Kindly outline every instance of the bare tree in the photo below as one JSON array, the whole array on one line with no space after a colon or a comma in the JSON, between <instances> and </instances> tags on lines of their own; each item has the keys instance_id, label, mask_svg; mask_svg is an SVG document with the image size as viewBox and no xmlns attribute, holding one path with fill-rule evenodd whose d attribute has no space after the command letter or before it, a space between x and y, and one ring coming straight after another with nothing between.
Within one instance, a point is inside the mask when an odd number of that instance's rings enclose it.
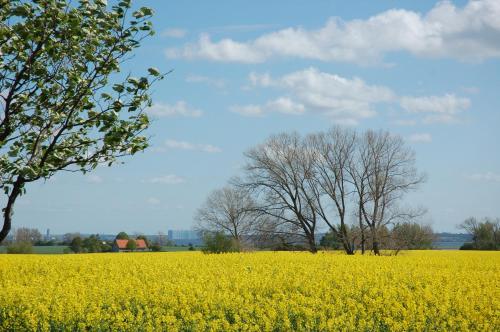
<instances>
[{"instance_id":1,"label":"bare tree","mask_svg":"<svg viewBox=\"0 0 500 332\"><path fill-rule=\"evenodd\" d=\"M242 188L229 185L210 193L203 206L198 210L195 218L197 221L196 229L202 233L206 231L213 232L222 232L229 235L235 240L238 245L242 245L246 237L250 235L252 228L254 217L254 204L252 199L248 193Z\"/></svg>"},{"instance_id":2,"label":"bare tree","mask_svg":"<svg viewBox=\"0 0 500 332\"><path fill-rule=\"evenodd\" d=\"M346 222L348 210L348 204L353 193L352 181L350 179L349 169L356 145L356 133L352 130L335 127L325 133L320 133L309 136L307 143L314 166L309 192L313 193L316 201L315 207L318 213L324 221L342 242L344 250L348 254L354 254L354 247L348 229ZM333 206L336 218L332 218L329 213L328 206Z\"/></svg>"},{"instance_id":3,"label":"bare tree","mask_svg":"<svg viewBox=\"0 0 500 332\"><path fill-rule=\"evenodd\" d=\"M357 191L360 208L364 223L369 227L372 244L372 249L376 255L380 255L380 240L378 234L380 228L402 219L409 219L421 215L421 211L415 215L410 211L405 211L398 208L398 203L406 193L414 189L425 180L424 176L419 174L416 169L414 152L406 146L402 138L398 136L394 136L387 132L381 132L367 131L359 140L356 158L351 162L350 172Z\"/></svg>"},{"instance_id":4,"label":"bare tree","mask_svg":"<svg viewBox=\"0 0 500 332\"><path fill-rule=\"evenodd\" d=\"M38 229L22 227L16 230L15 235L15 241L18 242L29 242L33 244L42 240L42 235Z\"/></svg>"},{"instance_id":5,"label":"bare tree","mask_svg":"<svg viewBox=\"0 0 500 332\"><path fill-rule=\"evenodd\" d=\"M432 243L435 237L432 227L429 225L420 224L416 222L403 222L395 224L391 231L392 245L392 249L395 250L396 255L400 250L405 249L413 250L416 249L432 249Z\"/></svg>"},{"instance_id":6,"label":"bare tree","mask_svg":"<svg viewBox=\"0 0 500 332\"><path fill-rule=\"evenodd\" d=\"M268 215L272 221L279 224L278 228L281 235L294 236L300 236L304 238L311 252L317 252L315 233L318 220L317 210L308 186L307 179L312 171L313 164L305 152L301 137L296 133L284 134L271 137L264 143L250 150L245 154L247 161L245 168L247 176L244 181L245 187L251 190L258 202L256 210L263 214Z\"/></svg>"}]
</instances>

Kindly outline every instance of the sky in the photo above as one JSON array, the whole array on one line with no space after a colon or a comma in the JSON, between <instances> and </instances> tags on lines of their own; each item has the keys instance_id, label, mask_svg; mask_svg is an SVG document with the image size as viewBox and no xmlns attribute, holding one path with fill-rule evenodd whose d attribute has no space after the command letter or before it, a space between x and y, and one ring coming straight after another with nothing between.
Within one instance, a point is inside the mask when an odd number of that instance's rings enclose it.
<instances>
[{"instance_id":1,"label":"sky","mask_svg":"<svg viewBox=\"0 0 500 332\"><path fill-rule=\"evenodd\" d=\"M153 7L156 35L146 40L122 70L140 76L149 66L172 72L152 89L153 105L148 111L153 119L149 132L151 146L147 151L123 159L124 165L99 168L87 175L59 174L49 180L31 184L15 206L14 227L33 227L52 232L115 233L122 231L152 234L170 229L190 229L195 212L211 191L224 185L230 177L241 175L245 151L277 133L295 131L304 134L325 130L334 125L350 126L359 130L383 129L402 136L415 151L418 169L427 175L427 182L406 198L405 204L427 207L426 221L437 231L459 232L456 225L468 217L500 216L500 0L459 1L258 1L169 1L137 0L134 5Z\"/></svg>"}]
</instances>

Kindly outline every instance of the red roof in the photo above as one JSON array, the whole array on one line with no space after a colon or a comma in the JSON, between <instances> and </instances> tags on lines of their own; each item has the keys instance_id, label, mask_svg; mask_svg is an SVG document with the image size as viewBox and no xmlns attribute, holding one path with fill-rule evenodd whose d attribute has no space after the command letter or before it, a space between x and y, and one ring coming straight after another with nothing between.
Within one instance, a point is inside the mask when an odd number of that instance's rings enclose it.
<instances>
[{"instance_id":1,"label":"red roof","mask_svg":"<svg viewBox=\"0 0 500 332\"><path fill-rule=\"evenodd\" d=\"M125 239L116 239L115 241L119 249L127 249L127 244L129 240ZM136 249L145 249L148 247L143 239L137 239L136 241L135 239L136 245Z\"/></svg>"}]
</instances>

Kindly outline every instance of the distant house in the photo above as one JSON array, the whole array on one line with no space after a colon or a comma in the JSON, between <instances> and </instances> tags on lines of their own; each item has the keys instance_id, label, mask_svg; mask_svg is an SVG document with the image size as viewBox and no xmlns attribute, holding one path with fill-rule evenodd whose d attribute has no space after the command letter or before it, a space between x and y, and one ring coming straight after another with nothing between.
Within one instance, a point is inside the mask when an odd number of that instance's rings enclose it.
<instances>
[{"instance_id":1,"label":"distant house","mask_svg":"<svg viewBox=\"0 0 500 332\"><path fill-rule=\"evenodd\" d=\"M136 248L133 250L128 249L127 246L129 240L125 239L115 239L112 249L112 251L117 252L122 252L139 251L137 252L149 251L149 249L146 243L143 239L139 239L135 240L136 244Z\"/></svg>"}]
</instances>

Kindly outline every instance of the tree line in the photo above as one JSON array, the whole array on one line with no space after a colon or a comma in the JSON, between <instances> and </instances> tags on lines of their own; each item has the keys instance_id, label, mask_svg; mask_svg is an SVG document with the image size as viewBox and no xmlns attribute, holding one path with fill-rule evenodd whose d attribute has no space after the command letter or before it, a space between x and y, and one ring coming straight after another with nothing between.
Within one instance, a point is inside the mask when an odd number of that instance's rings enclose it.
<instances>
[{"instance_id":1,"label":"tree line","mask_svg":"<svg viewBox=\"0 0 500 332\"><path fill-rule=\"evenodd\" d=\"M403 198L425 181L425 176L417 170L414 152L401 137L385 131L359 131L349 128L334 127L327 131L314 133L304 136L297 133L284 133L272 136L262 143L245 152L245 165L240 177L230 180L228 185L211 193L196 215L197 228L205 237L218 232L229 236L237 248L248 244L261 245L302 246L314 253L318 250L316 237L319 229L326 227L347 254L353 254L359 249L364 254L368 249L378 256L384 247L398 250L419 247L432 242L432 228L417 222L425 214L425 209L403 206Z\"/></svg>"},{"instance_id":2,"label":"tree line","mask_svg":"<svg viewBox=\"0 0 500 332\"><path fill-rule=\"evenodd\" d=\"M472 236L472 242L466 243L459 249L466 250L500 250L500 218L485 218L481 221L474 217L470 217L458 226Z\"/></svg>"}]
</instances>

